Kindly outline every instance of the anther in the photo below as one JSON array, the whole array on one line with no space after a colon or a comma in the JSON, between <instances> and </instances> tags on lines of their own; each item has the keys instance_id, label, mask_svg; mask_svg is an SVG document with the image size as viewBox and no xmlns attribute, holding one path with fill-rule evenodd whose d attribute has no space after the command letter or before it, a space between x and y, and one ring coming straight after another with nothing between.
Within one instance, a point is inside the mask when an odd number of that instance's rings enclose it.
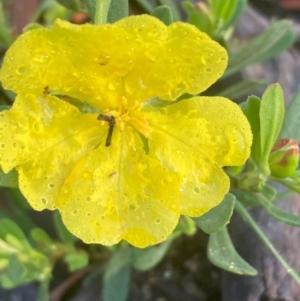
<instances>
[{"instance_id":1,"label":"anther","mask_svg":"<svg viewBox=\"0 0 300 301\"><path fill-rule=\"evenodd\" d=\"M107 121L109 123L109 127L108 134L106 139L106 143L105 144L107 147L111 145L112 135L115 123L115 117L111 115L108 115L100 114L97 119L100 120Z\"/></svg>"}]
</instances>

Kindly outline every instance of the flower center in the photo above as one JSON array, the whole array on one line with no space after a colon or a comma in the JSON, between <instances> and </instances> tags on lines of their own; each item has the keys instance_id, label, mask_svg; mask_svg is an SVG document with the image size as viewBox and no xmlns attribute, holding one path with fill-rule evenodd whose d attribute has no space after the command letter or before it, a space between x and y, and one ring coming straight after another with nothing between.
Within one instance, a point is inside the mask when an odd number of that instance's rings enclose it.
<instances>
[{"instance_id":1,"label":"flower center","mask_svg":"<svg viewBox=\"0 0 300 301\"><path fill-rule=\"evenodd\" d=\"M103 113L98 116L98 119L104 122L108 122L109 129L106 141L106 146L110 146L114 127L117 126L121 132L123 131L126 123L130 124L134 128L142 134L148 139L150 133L152 132L152 128L148 124L146 119L141 112L142 104L136 101L130 106L128 106L128 102L126 98L122 96L120 103L121 104L120 109L116 110L112 110L108 109L104 110Z\"/></svg>"}]
</instances>

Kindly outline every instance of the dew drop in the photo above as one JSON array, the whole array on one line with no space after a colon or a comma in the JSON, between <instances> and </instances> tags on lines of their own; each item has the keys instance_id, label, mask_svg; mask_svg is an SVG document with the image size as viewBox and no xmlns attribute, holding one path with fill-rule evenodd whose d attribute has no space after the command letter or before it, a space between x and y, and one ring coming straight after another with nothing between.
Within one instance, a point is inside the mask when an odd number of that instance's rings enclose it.
<instances>
[{"instance_id":1,"label":"dew drop","mask_svg":"<svg viewBox=\"0 0 300 301\"><path fill-rule=\"evenodd\" d=\"M90 202L91 201L91 197L88 196L86 199L86 201Z\"/></svg>"},{"instance_id":2,"label":"dew drop","mask_svg":"<svg viewBox=\"0 0 300 301\"><path fill-rule=\"evenodd\" d=\"M6 148L6 146L3 142L0 146L2 149Z\"/></svg>"},{"instance_id":3,"label":"dew drop","mask_svg":"<svg viewBox=\"0 0 300 301\"><path fill-rule=\"evenodd\" d=\"M34 122L33 127L34 130L36 131L40 131L41 129L41 124L38 122Z\"/></svg>"},{"instance_id":4,"label":"dew drop","mask_svg":"<svg viewBox=\"0 0 300 301\"><path fill-rule=\"evenodd\" d=\"M168 180L164 178L165 179L162 179L161 183L165 185L169 183L169 181Z\"/></svg>"},{"instance_id":5,"label":"dew drop","mask_svg":"<svg viewBox=\"0 0 300 301\"><path fill-rule=\"evenodd\" d=\"M210 73L211 71L212 73L212 69L210 68L206 68L205 71Z\"/></svg>"},{"instance_id":6,"label":"dew drop","mask_svg":"<svg viewBox=\"0 0 300 301\"><path fill-rule=\"evenodd\" d=\"M87 217L91 217L91 213L89 212L87 212L86 215Z\"/></svg>"},{"instance_id":7,"label":"dew drop","mask_svg":"<svg viewBox=\"0 0 300 301\"><path fill-rule=\"evenodd\" d=\"M40 199L43 204L46 205L48 201L47 200L45 197L43 197Z\"/></svg>"},{"instance_id":8,"label":"dew drop","mask_svg":"<svg viewBox=\"0 0 300 301\"><path fill-rule=\"evenodd\" d=\"M110 60L110 55L109 55L105 53L101 53L96 60L97 60L98 64L102 66L104 66L108 64Z\"/></svg>"},{"instance_id":9,"label":"dew drop","mask_svg":"<svg viewBox=\"0 0 300 301\"><path fill-rule=\"evenodd\" d=\"M77 215L78 211L78 209L77 211L76 209L72 211L73 216L74 215Z\"/></svg>"},{"instance_id":10,"label":"dew drop","mask_svg":"<svg viewBox=\"0 0 300 301\"><path fill-rule=\"evenodd\" d=\"M195 192L193 193L199 193L200 191L198 187L194 187L193 191Z\"/></svg>"},{"instance_id":11,"label":"dew drop","mask_svg":"<svg viewBox=\"0 0 300 301\"><path fill-rule=\"evenodd\" d=\"M17 68L17 72L20 76L21 75L25 74L27 70L26 66L22 65Z\"/></svg>"},{"instance_id":12,"label":"dew drop","mask_svg":"<svg viewBox=\"0 0 300 301\"><path fill-rule=\"evenodd\" d=\"M161 219L159 218L158 217L155 221L156 224L160 224L161 223Z\"/></svg>"},{"instance_id":13,"label":"dew drop","mask_svg":"<svg viewBox=\"0 0 300 301\"><path fill-rule=\"evenodd\" d=\"M52 183L50 183L49 185L48 183L48 188L52 189L56 186Z\"/></svg>"},{"instance_id":14,"label":"dew drop","mask_svg":"<svg viewBox=\"0 0 300 301\"><path fill-rule=\"evenodd\" d=\"M134 204L130 204L129 206L129 210L133 211L136 210L136 206Z\"/></svg>"}]
</instances>

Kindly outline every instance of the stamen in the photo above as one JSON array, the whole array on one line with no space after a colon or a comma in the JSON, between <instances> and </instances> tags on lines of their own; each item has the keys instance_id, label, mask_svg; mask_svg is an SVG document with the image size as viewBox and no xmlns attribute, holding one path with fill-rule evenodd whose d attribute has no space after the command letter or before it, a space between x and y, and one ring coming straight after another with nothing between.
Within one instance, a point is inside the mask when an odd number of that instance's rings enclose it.
<instances>
[{"instance_id":1,"label":"stamen","mask_svg":"<svg viewBox=\"0 0 300 301\"><path fill-rule=\"evenodd\" d=\"M100 120L107 121L109 123L109 127L108 134L106 139L106 143L105 144L107 147L111 145L112 135L115 123L115 117L111 115L108 115L100 114L97 119Z\"/></svg>"}]
</instances>

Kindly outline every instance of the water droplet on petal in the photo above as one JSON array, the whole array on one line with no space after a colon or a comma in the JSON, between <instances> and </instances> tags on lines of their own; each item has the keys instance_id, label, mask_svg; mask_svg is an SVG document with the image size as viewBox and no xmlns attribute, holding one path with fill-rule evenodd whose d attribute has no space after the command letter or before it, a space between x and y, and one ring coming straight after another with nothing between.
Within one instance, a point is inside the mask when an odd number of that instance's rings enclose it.
<instances>
[{"instance_id":1,"label":"water droplet on petal","mask_svg":"<svg viewBox=\"0 0 300 301\"><path fill-rule=\"evenodd\" d=\"M17 68L17 72L20 76L21 75L25 74L27 70L26 66L22 65Z\"/></svg>"},{"instance_id":2,"label":"water droplet on petal","mask_svg":"<svg viewBox=\"0 0 300 301\"><path fill-rule=\"evenodd\" d=\"M43 197L40 199L43 204L46 205L48 201L47 200L45 197Z\"/></svg>"},{"instance_id":3,"label":"water droplet on petal","mask_svg":"<svg viewBox=\"0 0 300 301\"><path fill-rule=\"evenodd\" d=\"M110 60L110 55L109 55L105 53L102 53L97 57L96 61L97 61L99 65L104 66L108 64Z\"/></svg>"},{"instance_id":4,"label":"water droplet on petal","mask_svg":"<svg viewBox=\"0 0 300 301\"><path fill-rule=\"evenodd\" d=\"M159 218L158 217L155 221L156 224L160 224L161 223L161 219Z\"/></svg>"},{"instance_id":5,"label":"water droplet on petal","mask_svg":"<svg viewBox=\"0 0 300 301\"><path fill-rule=\"evenodd\" d=\"M129 210L133 211L136 210L136 206L134 204L130 204L129 206Z\"/></svg>"}]
</instances>

